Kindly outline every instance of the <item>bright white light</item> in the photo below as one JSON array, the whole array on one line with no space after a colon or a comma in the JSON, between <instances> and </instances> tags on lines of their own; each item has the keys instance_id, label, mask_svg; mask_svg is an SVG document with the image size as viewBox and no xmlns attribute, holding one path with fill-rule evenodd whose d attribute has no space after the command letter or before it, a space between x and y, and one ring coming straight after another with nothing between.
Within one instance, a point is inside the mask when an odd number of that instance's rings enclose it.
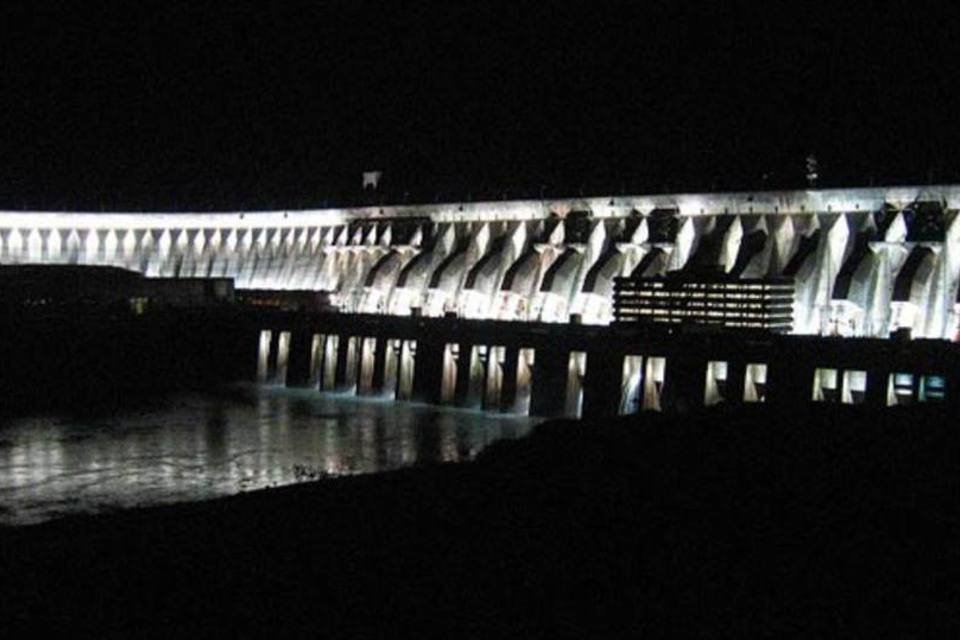
<instances>
[{"instance_id":1,"label":"bright white light","mask_svg":"<svg viewBox=\"0 0 960 640\"><path fill-rule=\"evenodd\" d=\"M630 238L618 237L613 219L661 209L680 211L680 234L666 245L671 269L682 269L705 237L704 216L763 216L758 224L771 232L766 271L777 276L795 255L800 238L820 229L820 242L796 274L795 332L879 336L899 327L911 327L917 336L955 338L960 315L953 310L960 273L960 224L950 224L946 243L928 243L938 257L934 270L916 281L910 302L915 308L894 304L888 322L886 313L900 263L892 258L881 278L858 280L857 309L830 299L838 274L861 227L860 218L887 205L902 208L918 200L942 200L948 209L960 209L960 185L776 192L634 196L601 197L548 201L536 200L291 211L200 213L92 213L0 212L0 258L5 263L115 265L140 271L149 277L233 277L236 288L311 289L328 291L342 310L409 315L414 307L431 317L453 311L465 317L564 322L577 313L585 323L607 324L612 316L609 296L582 292L584 279L610 242L643 244L647 231L645 219ZM386 251L399 249L390 240L399 237L397 219L429 220L435 227L418 231L422 239L432 237L431 259L422 263L404 288L396 288L400 268L384 271L369 288L365 284L371 268ZM552 216L563 216L574 210L590 210L595 220L587 246L571 247L563 242L563 224L544 239L543 221ZM491 241L509 232L510 242L472 290L463 291L465 277L487 251ZM534 272L525 271L509 292L501 290L505 274L532 245L545 257ZM899 214L881 239L893 254L910 249L906 219ZM548 291L538 291L551 261L572 247L580 251L555 277ZM744 229L735 223L725 239L722 260L727 269L735 261ZM427 289L436 268L465 239L471 248L447 268L436 288ZM630 246L625 266L633 267L648 247Z\"/></svg>"}]
</instances>

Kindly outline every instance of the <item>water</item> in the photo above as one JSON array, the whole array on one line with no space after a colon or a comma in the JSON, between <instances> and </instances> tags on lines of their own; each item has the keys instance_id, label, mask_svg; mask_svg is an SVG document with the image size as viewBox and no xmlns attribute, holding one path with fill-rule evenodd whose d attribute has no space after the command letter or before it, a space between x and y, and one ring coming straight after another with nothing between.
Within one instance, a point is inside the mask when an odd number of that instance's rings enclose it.
<instances>
[{"instance_id":1,"label":"water","mask_svg":"<svg viewBox=\"0 0 960 640\"><path fill-rule=\"evenodd\" d=\"M289 484L312 477L376 472L427 462L468 460L496 439L520 437L530 432L534 419L418 404L376 400L305 390L245 387L223 394L176 396L158 403L95 418L52 416L14 419L0 423L0 524L16 525L36 523L67 515L97 513L123 508L206 499L260 488Z\"/></svg>"}]
</instances>

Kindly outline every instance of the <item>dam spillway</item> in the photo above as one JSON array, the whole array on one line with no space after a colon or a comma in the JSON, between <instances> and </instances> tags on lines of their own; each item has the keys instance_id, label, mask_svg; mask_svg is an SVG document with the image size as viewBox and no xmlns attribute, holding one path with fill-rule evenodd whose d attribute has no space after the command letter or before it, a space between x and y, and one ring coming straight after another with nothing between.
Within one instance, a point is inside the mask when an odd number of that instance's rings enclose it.
<instances>
[{"instance_id":1,"label":"dam spillway","mask_svg":"<svg viewBox=\"0 0 960 640\"><path fill-rule=\"evenodd\" d=\"M716 273L732 279L788 278L794 282L792 334L884 337L905 328L915 337L953 339L958 332L957 293L960 280L960 185L910 187L609 197L388 206L290 211L204 213L106 213L0 212L0 263L107 265L135 270L149 277L233 277L237 289L323 290L342 312L353 313L557 323L609 324L613 318L613 285L616 277L647 278L679 273Z\"/></svg>"}]
</instances>

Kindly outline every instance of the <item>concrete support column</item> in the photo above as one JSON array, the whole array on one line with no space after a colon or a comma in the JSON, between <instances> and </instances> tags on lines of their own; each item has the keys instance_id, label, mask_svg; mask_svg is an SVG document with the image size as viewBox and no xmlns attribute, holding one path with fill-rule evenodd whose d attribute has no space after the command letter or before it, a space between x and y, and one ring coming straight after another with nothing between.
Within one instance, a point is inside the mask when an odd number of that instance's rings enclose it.
<instances>
[{"instance_id":1,"label":"concrete support column","mask_svg":"<svg viewBox=\"0 0 960 640\"><path fill-rule=\"evenodd\" d=\"M741 360L729 360L727 363L727 377L725 386L724 403L742 403L744 398L744 390L746 370L746 363Z\"/></svg>"},{"instance_id":2,"label":"concrete support column","mask_svg":"<svg viewBox=\"0 0 960 640\"><path fill-rule=\"evenodd\" d=\"M387 349L389 350L388 339L384 337L377 337L374 355L374 365L371 388L372 393L376 394L380 394L384 392L385 369Z\"/></svg>"},{"instance_id":3,"label":"concrete support column","mask_svg":"<svg viewBox=\"0 0 960 640\"><path fill-rule=\"evenodd\" d=\"M583 406L582 417L587 418L611 417L618 415L621 389L620 381L622 373L623 354L602 350L592 350L587 353L586 371L583 389Z\"/></svg>"},{"instance_id":4,"label":"concrete support column","mask_svg":"<svg viewBox=\"0 0 960 640\"><path fill-rule=\"evenodd\" d=\"M267 362L267 374L266 379L268 383L274 383L275 381L277 370L277 363L279 351L279 340L282 330L275 328L271 331L269 354Z\"/></svg>"},{"instance_id":5,"label":"concrete support column","mask_svg":"<svg viewBox=\"0 0 960 640\"><path fill-rule=\"evenodd\" d=\"M890 371L884 368L872 368L867 370L866 390L864 400L864 405L874 408L878 408L887 406L887 397Z\"/></svg>"},{"instance_id":6,"label":"concrete support column","mask_svg":"<svg viewBox=\"0 0 960 640\"><path fill-rule=\"evenodd\" d=\"M454 405L462 407L468 404L468 397L470 385L472 351L474 344L467 342L461 342L459 345L459 352L457 364L456 380L454 398Z\"/></svg>"},{"instance_id":7,"label":"concrete support column","mask_svg":"<svg viewBox=\"0 0 960 640\"><path fill-rule=\"evenodd\" d=\"M295 387L304 386L308 383L310 372L310 366L312 333L305 329L301 328L292 331L291 336L286 383L288 387Z\"/></svg>"},{"instance_id":8,"label":"concrete support column","mask_svg":"<svg viewBox=\"0 0 960 640\"><path fill-rule=\"evenodd\" d=\"M706 367L706 360L701 356L677 353L667 357L662 405L664 410L668 412L685 413L703 407L704 402Z\"/></svg>"},{"instance_id":9,"label":"concrete support column","mask_svg":"<svg viewBox=\"0 0 960 640\"><path fill-rule=\"evenodd\" d=\"M562 348L538 348L536 359L533 369L533 376L531 388L531 394L530 415L548 417L563 416L565 407L565 399L564 395L566 387L569 361L569 350Z\"/></svg>"},{"instance_id":10,"label":"concrete support column","mask_svg":"<svg viewBox=\"0 0 960 640\"><path fill-rule=\"evenodd\" d=\"M436 404L441 402L444 342L422 339L418 341L414 365L413 394L414 400Z\"/></svg>"},{"instance_id":11,"label":"concrete support column","mask_svg":"<svg viewBox=\"0 0 960 640\"><path fill-rule=\"evenodd\" d=\"M350 336L349 334L339 334L338 339L337 361L335 371L334 390L342 390L346 384L348 361L348 347Z\"/></svg>"},{"instance_id":12,"label":"concrete support column","mask_svg":"<svg viewBox=\"0 0 960 640\"><path fill-rule=\"evenodd\" d=\"M771 352L771 356L767 371L767 386L766 401L777 406L783 410L804 410L808 408L811 401L815 367L807 359L789 349L775 347Z\"/></svg>"},{"instance_id":13,"label":"concrete support column","mask_svg":"<svg viewBox=\"0 0 960 640\"><path fill-rule=\"evenodd\" d=\"M257 325L245 327L242 332L241 344L245 347L237 352L242 354L242 362L235 363L242 372L238 379L249 382L256 382L258 379L258 364L260 352L260 342L261 328Z\"/></svg>"},{"instance_id":14,"label":"concrete support column","mask_svg":"<svg viewBox=\"0 0 960 640\"><path fill-rule=\"evenodd\" d=\"M960 411L960 380L956 376L960 371L960 367L956 366L957 362L948 362L955 359L950 358L941 375L945 375L945 396L944 400L951 410L951 415L956 415L957 411Z\"/></svg>"},{"instance_id":15,"label":"concrete support column","mask_svg":"<svg viewBox=\"0 0 960 640\"><path fill-rule=\"evenodd\" d=\"M517 394L517 375L519 360L519 348L514 346L508 346L505 350L505 354L503 367L500 400L500 407L502 411L512 411L516 402Z\"/></svg>"}]
</instances>

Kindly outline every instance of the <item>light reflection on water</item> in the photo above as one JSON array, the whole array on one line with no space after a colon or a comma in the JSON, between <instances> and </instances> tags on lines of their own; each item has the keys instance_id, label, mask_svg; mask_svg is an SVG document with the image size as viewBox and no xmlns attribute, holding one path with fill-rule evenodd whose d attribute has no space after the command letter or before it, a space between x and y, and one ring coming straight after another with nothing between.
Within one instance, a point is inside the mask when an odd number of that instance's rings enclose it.
<instances>
[{"instance_id":1,"label":"light reflection on water","mask_svg":"<svg viewBox=\"0 0 960 640\"><path fill-rule=\"evenodd\" d=\"M95 513L119 508L203 499L302 480L303 472L340 475L388 470L423 462L467 460L496 439L522 437L535 423L534 419L409 403L400 403L304 390L247 387L225 395L183 395L157 405L100 418L39 417L16 419L0 423L0 524L28 524L76 513Z\"/></svg>"}]
</instances>

